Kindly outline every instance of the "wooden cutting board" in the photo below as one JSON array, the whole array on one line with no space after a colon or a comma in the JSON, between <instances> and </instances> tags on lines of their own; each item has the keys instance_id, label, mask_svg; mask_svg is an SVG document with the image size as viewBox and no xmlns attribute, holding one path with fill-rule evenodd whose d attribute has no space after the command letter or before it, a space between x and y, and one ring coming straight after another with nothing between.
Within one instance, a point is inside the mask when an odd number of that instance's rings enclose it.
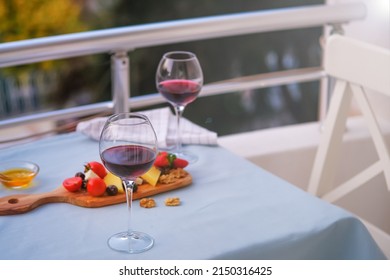
<instances>
[{"instance_id":1,"label":"wooden cutting board","mask_svg":"<svg viewBox=\"0 0 390 280\"><path fill-rule=\"evenodd\" d=\"M20 194L12 195L0 198L0 216L19 214L25 213L34 209L41 205L49 203L67 203L82 207L93 208L101 207L126 202L126 198L125 194L119 194L112 196L105 195L100 197L96 197L90 196L86 191L74 192L76 193L69 192L61 186L58 188L50 192L38 194ZM134 200L173 190L187 186L192 183L192 178L190 174L188 174L184 177L179 179L173 183L165 184L157 184L155 187L148 184L139 185L137 190L133 195L133 200Z\"/></svg>"}]
</instances>

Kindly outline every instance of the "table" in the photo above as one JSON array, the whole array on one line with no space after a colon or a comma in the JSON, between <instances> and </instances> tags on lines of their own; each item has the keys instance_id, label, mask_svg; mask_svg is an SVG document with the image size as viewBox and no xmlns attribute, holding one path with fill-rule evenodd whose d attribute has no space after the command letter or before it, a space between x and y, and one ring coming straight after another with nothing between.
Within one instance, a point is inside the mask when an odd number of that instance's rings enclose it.
<instances>
[{"instance_id":1,"label":"table","mask_svg":"<svg viewBox=\"0 0 390 280\"><path fill-rule=\"evenodd\" d=\"M134 203L133 218L134 229L146 232L155 237L155 246L150 250L140 254L131 255L111 251L105 242L110 235L126 229L125 204L90 209L63 203L42 205L29 213L0 217L0 259L16 260L41 259L69 260L76 259L187 259L375 259L384 259L385 257L361 222L350 213L315 197L245 160L218 146L191 146L186 147L199 155L199 161L186 169L193 175L193 185L168 193L156 195L157 208L147 209L139 207L138 202ZM82 170L86 161L99 160L98 143L74 132L0 150L0 160L23 159L38 163L41 169L34 186L23 191L27 193L47 192L61 185L63 180ZM179 196L183 204L178 207L166 207L163 202L167 196ZM0 188L0 197L22 192Z\"/></svg>"}]
</instances>

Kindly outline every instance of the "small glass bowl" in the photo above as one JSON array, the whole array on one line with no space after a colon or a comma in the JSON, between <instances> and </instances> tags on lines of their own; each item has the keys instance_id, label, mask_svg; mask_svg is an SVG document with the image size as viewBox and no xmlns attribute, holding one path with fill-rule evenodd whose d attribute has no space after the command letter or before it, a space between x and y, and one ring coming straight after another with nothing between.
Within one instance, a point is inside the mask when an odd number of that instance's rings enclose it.
<instances>
[{"instance_id":1,"label":"small glass bowl","mask_svg":"<svg viewBox=\"0 0 390 280\"><path fill-rule=\"evenodd\" d=\"M25 188L29 187L32 181L36 176L39 172L39 166L33 162L18 160L12 161L6 161L0 163L0 181L5 187L13 189Z\"/></svg>"}]
</instances>

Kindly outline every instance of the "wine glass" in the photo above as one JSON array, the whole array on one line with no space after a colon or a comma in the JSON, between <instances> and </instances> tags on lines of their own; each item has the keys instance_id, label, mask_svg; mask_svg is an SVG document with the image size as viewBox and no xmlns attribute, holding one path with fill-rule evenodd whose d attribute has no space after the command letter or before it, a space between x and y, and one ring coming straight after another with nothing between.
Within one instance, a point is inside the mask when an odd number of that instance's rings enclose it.
<instances>
[{"instance_id":1,"label":"wine glass","mask_svg":"<svg viewBox=\"0 0 390 280\"><path fill-rule=\"evenodd\" d=\"M176 142L174 154L178 157L183 158L192 163L196 162L197 158L194 154L182 151L182 141L180 131L180 121L186 105L194 101L197 97L203 85L203 75L201 67L196 55L190 52L182 51L172 51L164 54L158 66L156 74L156 85L158 90L162 95L174 108L176 116Z\"/></svg>"},{"instance_id":2,"label":"wine glass","mask_svg":"<svg viewBox=\"0 0 390 280\"><path fill-rule=\"evenodd\" d=\"M108 239L108 246L113 250L131 253L139 253L148 250L153 247L154 241L148 234L132 230L131 217L133 190L135 179L148 171L154 163L158 151L156 134L148 118L142 114L132 113L120 113L110 116L104 125L99 142L99 150L100 156L105 167L112 173L121 178L126 192L128 220L128 230L115 234Z\"/></svg>"}]
</instances>

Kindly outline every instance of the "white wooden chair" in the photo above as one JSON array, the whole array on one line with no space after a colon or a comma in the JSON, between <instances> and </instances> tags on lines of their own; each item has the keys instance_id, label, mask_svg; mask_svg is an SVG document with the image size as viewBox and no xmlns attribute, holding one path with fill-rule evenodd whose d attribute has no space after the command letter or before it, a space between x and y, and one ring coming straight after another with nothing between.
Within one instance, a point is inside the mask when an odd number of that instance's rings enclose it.
<instances>
[{"instance_id":1,"label":"white wooden chair","mask_svg":"<svg viewBox=\"0 0 390 280\"><path fill-rule=\"evenodd\" d=\"M349 38L338 35L334 35L328 38L325 51L325 60L324 64L325 70L329 76L335 78L334 90L330 102L314 164L309 182L308 191L332 203L355 190L374 177L383 172L388 190L390 191L390 160L389 147L387 147L378 122L378 118L375 114L374 110L369 101L368 95L373 91L383 94L390 98L390 50L375 46ZM346 130L346 123L353 96L368 126L369 131L377 152L379 160L340 185L334 186L335 169L342 147L343 135ZM383 232L369 223L369 227L383 236ZM385 235L388 249L390 251L390 237Z\"/></svg>"}]
</instances>

